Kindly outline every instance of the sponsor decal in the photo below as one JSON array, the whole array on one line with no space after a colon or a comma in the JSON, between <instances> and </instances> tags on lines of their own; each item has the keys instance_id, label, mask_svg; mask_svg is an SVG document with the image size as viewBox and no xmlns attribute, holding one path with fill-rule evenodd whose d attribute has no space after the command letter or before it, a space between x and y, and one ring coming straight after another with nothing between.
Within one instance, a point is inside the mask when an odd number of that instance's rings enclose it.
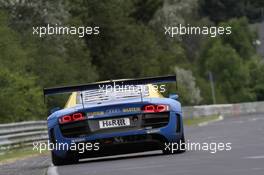
<instances>
[{"instance_id":1,"label":"sponsor decal","mask_svg":"<svg viewBox=\"0 0 264 175\"><path fill-rule=\"evenodd\" d=\"M139 112L142 110L138 107L131 107L127 108L123 108L123 112Z\"/></svg>"},{"instance_id":2,"label":"sponsor decal","mask_svg":"<svg viewBox=\"0 0 264 175\"><path fill-rule=\"evenodd\" d=\"M97 111L93 112L88 112L87 114L88 118L92 118L97 115L104 115L104 111Z\"/></svg>"},{"instance_id":3,"label":"sponsor decal","mask_svg":"<svg viewBox=\"0 0 264 175\"><path fill-rule=\"evenodd\" d=\"M122 112L122 110L118 108L114 108L112 109L108 109L104 112L110 114L116 113L118 113Z\"/></svg>"}]
</instances>

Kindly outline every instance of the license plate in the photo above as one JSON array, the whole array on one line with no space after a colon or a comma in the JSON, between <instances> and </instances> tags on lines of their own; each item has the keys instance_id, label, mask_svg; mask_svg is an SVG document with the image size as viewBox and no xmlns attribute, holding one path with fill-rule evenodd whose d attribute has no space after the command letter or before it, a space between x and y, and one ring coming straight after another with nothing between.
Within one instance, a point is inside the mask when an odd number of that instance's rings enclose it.
<instances>
[{"instance_id":1,"label":"license plate","mask_svg":"<svg viewBox=\"0 0 264 175\"><path fill-rule=\"evenodd\" d=\"M106 128L122 127L126 126L130 126L130 122L129 118L121 118L117 119L103 120L99 121L99 126L101 129Z\"/></svg>"}]
</instances>

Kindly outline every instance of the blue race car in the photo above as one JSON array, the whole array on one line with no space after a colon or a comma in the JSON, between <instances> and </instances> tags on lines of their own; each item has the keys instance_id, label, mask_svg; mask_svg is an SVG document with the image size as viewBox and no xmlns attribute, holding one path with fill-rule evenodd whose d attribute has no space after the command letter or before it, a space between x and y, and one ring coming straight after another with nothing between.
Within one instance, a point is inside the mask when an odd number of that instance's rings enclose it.
<instances>
[{"instance_id":1,"label":"blue race car","mask_svg":"<svg viewBox=\"0 0 264 175\"><path fill-rule=\"evenodd\" d=\"M168 98L163 97L157 89L157 84L176 82L176 75L169 76L134 79L113 80L82 85L62 87L50 88L44 89L44 96L61 93L71 93L64 109L53 110L53 112L48 118L48 123L49 145L52 145L52 161L54 165L61 165L70 164L78 162L80 158L94 157L154 150L162 150L164 154L168 154L172 153L170 149L165 149L165 145L171 145L168 143L185 143L184 136L181 105L177 100L177 95L173 94ZM180 145L175 150L179 153L184 151Z\"/></svg>"}]
</instances>

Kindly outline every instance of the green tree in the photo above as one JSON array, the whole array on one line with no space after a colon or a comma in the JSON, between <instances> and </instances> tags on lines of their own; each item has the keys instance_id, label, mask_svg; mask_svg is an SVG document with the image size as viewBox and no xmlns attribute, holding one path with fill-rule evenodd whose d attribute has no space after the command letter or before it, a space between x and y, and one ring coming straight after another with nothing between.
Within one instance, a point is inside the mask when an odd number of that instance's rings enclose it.
<instances>
[{"instance_id":1,"label":"green tree","mask_svg":"<svg viewBox=\"0 0 264 175\"><path fill-rule=\"evenodd\" d=\"M178 67L175 67L175 71L177 76L178 90L177 94L178 92L180 95L180 99L184 106L185 105L194 105L199 104L202 100L199 87L196 86L196 80L192 73L192 71L183 69Z\"/></svg>"},{"instance_id":2,"label":"green tree","mask_svg":"<svg viewBox=\"0 0 264 175\"><path fill-rule=\"evenodd\" d=\"M0 76L0 122L4 122L17 121L37 119L44 118L44 107L42 94L41 88L36 84L35 77L29 73L30 64L32 60L28 56L28 52L21 46L21 42L20 37L15 31L8 27L8 21L5 13L0 12Z\"/></svg>"},{"instance_id":3,"label":"green tree","mask_svg":"<svg viewBox=\"0 0 264 175\"><path fill-rule=\"evenodd\" d=\"M241 1L233 0L201 0L199 1L200 9L200 13L205 16L207 16L213 21L217 23L224 21L226 21L232 18L239 18L245 16L251 20L253 22L261 20L262 14L262 10L264 6L264 2L261 0L239 0Z\"/></svg>"},{"instance_id":4,"label":"green tree","mask_svg":"<svg viewBox=\"0 0 264 175\"><path fill-rule=\"evenodd\" d=\"M135 3L132 1L126 1L104 0L100 1L90 0L78 4L74 3L71 13L73 16L80 15L78 17L84 26L93 26L95 25L100 26L100 35L93 37L86 37L86 42L88 47L91 52L92 62L98 68L99 74L101 79L107 79L129 77L136 77L150 75L156 75L164 73L160 68L161 63L170 67L163 59L166 58L167 54L160 46L154 32L139 19L133 15L135 11ZM167 67L166 73L170 71Z\"/></svg>"},{"instance_id":5,"label":"green tree","mask_svg":"<svg viewBox=\"0 0 264 175\"><path fill-rule=\"evenodd\" d=\"M13 30L9 27L8 26L8 21L7 16L4 12L0 11L0 54L0 65L1 67L5 67L12 71L22 72L26 72L28 67L28 66L32 60L28 58L27 59L27 54L25 50L21 47L21 38L18 33Z\"/></svg>"},{"instance_id":6,"label":"green tree","mask_svg":"<svg viewBox=\"0 0 264 175\"><path fill-rule=\"evenodd\" d=\"M230 45L222 43L221 39L217 38L218 39L213 39L208 42L201 57L200 62L200 70L205 78L210 70L214 76L216 87L229 103L245 101L254 99L254 94L252 94L249 88L249 72L247 68L243 63L242 59L236 51Z\"/></svg>"},{"instance_id":7,"label":"green tree","mask_svg":"<svg viewBox=\"0 0 264 175\"><path fill-rule=\"evenodd\" d=\"M229 35L225 35L221 37L221 38L225 44L230 44L244 60L250 60L256 53L256 49L253 44L257 37L256 32L251 29L249 25L248 20L245 18L242 18L238 19L232 19L226 22L220 23L219 26L228 27L232 27L231 31L233 32Z\"/></svg>"},{"instance_id":8,"label":"green tree","mask_svg":"<svg viewBox=\"0 0 264 175\"><path fill-rule=\"evenodd\" d=\"M146 24L147 24L152 20L154 16L158 9L159 10L162 6L164 2L162 1L164 0L133 0L134 6L135 7L134 10L131 15L138 21L140 21Z\"/></svg>"},{"instance_id":9,"label":"green tree","mask_svg":"<svg viewBox=\"0 0 264 175\"><path fill-rule=\"evenodd\" d=\"M249 70L250 76L250 86L252 90L256 95L256 100L259 101L264 101L264 64L263 60L260 60L263 58L255 57L247 64Z\"/></svg>"},{"instance_id":10,"label":"green tree","mask_svg":"<svg viewBox=\"0 0 264 175\"><path fill-rule=\"evenodd\" d=\"M42 93L42 89L38 87L46 87L91 82L98 78L95 67L91 64L90 53L84 41L74 36L52 36L44 38L32 37L30 29L21 30L19 33L12 29L13 25L9 28L9 24L13 22L13 18L8 19L4 13L1 13L0 18L0 36L1 34L0 43L0 67L6 68L5 74L12 73L17 79L13 80L20 82L22 78L25 78L25 82L29 83L28 87L38 90L36 93L42 103L43 101L43 97L38 95ZM65 96L57 98L49 98L48 102L48 106L63 106L65 102ZM5 91L11 91L14 87L10 83L5 86ZM18 95L14 95L14 98L20 98L18 93ZM9 97L7 101L12 101ZM33 102L32 102L32 107L36 102ZM31 24L35 24L33 20ZM11 86L8 89L7 85ZM2 99L7 96L6 94ZM34 79L30 78L34 76ZM46 117L44 114L42 117ZM42 106L44 111L44 106Z\"/></svg>"},{"instance_id":11,"label":"green tree","mask_svg":"<svg viewBox=\"0 0 264 175\"><path fill-rule=\"evenodd\" d=\"M21 76L20 74L8 71L6 68L1 67L0 72L0 107L1 105L0 112L0 122L11 122L28 120L45 119L45 107L43 103L43 98L41 88L37 86L33 77L26 75Z\"/></svg>"}]
</instances>

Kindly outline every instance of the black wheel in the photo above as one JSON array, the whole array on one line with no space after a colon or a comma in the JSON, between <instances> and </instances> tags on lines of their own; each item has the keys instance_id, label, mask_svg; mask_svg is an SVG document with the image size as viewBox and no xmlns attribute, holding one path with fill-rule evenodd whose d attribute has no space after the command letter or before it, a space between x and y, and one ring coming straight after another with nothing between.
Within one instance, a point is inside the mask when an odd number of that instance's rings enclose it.
<instances>
[{"instance_id":1,"label":"black wheel","mask_svg":"<svg viewBox=\"0 0 264 175\"><path fill-rule=\"evenodd\" d=\"M162 148L163 154L167 155L170 154L177 154L182 153L186 151L185 146L185 138L183 133L179 141L175 143L170 143L168 142L164 143L164 145L163 150ZM164 148L166 145L170 145L170 149L166 148L164 150ZM176 145L173 146L174 150L172 152L172 144L178 144Z\"/></svg>"},{"instance_id":2,"label":"black wheel","mask_svg":"<svg viewBox=\"0 0 264 175\"><path fill-rule=\"evenodd\" d=\"M78 158L75 154L75 157L74 154L70 155L68 155L64 158L62 158L58 156L55 155L53 151L51 151L51 155L52 163L56 166L65 165L74 164L78 162Z\"/></svg>"}]
</instances>

